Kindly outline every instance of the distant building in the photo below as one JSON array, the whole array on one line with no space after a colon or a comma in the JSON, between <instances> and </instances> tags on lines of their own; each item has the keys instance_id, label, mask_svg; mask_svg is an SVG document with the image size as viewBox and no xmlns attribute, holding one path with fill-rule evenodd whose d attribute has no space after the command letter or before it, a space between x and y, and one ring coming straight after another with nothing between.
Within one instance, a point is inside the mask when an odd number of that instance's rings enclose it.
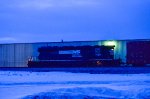
<instances>
[{"instance_id":1,"label":"distant building","mask_svg":"<svg viewBox=\"0 0 150 99\"><path fill-rule=\"evenodd\" d=\"M127 64L127 57L126 59L127 51L127 43L133 41L150 41L150 40L144 39L146 40L108 40L90 41L82 41L64 42L51 42L27 43L20 43L4 44L0 44L0 67L27 67L27 62L30 60L36 60L39 53L37 51L39 47L46 46L83 46L87 45L91 46L100 45L105 45L109 46L113 45L115 46L114 53L114 59L121 59L123 63Z\"/></svg>"}]
</instances>

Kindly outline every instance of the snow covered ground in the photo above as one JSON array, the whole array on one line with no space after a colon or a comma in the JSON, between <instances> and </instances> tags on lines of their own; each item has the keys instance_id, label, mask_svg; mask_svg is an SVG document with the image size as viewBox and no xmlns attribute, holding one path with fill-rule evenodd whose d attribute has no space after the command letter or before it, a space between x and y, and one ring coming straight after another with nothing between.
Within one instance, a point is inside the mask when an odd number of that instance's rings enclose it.
<instances>
[{"instance_id":1,"label":"snow covered ground","mask_svg":"<svg viewBox=\"0 0 150 99\"><path fill-rule=\"evenodd\" d=\"M57 72L39 72L19 71L0 71L0 95L1 99L31 99L38 97L41 99L54 98L54 99L63 98L83 99L83 98L87 99L89 98L96 99L103 98L101 99L110 98L135 98L137 99L150 98L150 74L98 74L78 73Z\"/></svg>"}]
</instances>

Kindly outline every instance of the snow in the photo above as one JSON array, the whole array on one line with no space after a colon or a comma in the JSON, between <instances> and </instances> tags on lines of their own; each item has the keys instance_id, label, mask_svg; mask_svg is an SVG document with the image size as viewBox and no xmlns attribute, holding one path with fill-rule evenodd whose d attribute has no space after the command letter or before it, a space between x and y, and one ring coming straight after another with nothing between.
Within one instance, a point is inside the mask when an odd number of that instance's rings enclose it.
<instances>
[{"instance_id":1,"label":"snow","mask_svg":"<svg viewBox=\"0 0 150 99\"><path fill-rule=\"evenodd\" d=\"M21 99L19 98L28 99L37 97L42 98L56 98L56 99L61 98L65 98L65 97L77 99L76 98L82 99L85 98L95 98L93 99L102 98L150 98L150 85L149 87L150 81L150 74L97 74L79 73L59 72L39 72L19 71L0 71L0 97L2 97L2 99Z\"/></svg>"}]
</instances>

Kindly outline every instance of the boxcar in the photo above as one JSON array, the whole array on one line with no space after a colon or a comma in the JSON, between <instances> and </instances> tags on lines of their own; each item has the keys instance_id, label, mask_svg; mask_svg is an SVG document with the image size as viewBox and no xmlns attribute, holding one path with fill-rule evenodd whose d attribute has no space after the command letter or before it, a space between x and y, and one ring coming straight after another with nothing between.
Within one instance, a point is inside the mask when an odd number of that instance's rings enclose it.
<instances>
[{"instance_id":1,"label":"boxcar","mask_svg":"<svg viewBox=\"0 0 150 99\"><path fill-rule=\"evenodd\" d=\"M127 64L131 64L135 66L143 66L149 64L150 64L150 41L131 41L127 43Z\"/></svg>"}]
</instances>

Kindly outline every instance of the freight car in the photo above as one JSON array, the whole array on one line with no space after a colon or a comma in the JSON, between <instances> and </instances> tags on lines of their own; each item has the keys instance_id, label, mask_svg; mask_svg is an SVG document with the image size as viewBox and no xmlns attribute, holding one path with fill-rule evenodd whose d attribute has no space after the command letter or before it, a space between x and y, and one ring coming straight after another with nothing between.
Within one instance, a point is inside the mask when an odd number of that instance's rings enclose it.
<instances>
[{"instance_id":1,"label":"freight car","mask_svg":"<svg viewBox=\"0 0 150 99\"><path fill-rule=\"evenodd\" d=\"M47 47L42 47L38 49L39 54L38 59L39 60L34 60L30 59L28 62L28 67L92 67L109 66L116 66L120 65L120 61L119 59L115 60L114 57L114 47L116 46L65 46L61 47L55 46L53 47L49 46L45 46Z\"/></svg>"},{"instance_id":2,"label":"freight car","mask_svg":"<svg viewBox=\"0 0 150 99\"><path fill-rule=\"evenodd\" d=\"M134 66L143 66L150 65L150 41L131 41L127 42L127 64L130 64Z\"/></svg>"}]
</instances>

